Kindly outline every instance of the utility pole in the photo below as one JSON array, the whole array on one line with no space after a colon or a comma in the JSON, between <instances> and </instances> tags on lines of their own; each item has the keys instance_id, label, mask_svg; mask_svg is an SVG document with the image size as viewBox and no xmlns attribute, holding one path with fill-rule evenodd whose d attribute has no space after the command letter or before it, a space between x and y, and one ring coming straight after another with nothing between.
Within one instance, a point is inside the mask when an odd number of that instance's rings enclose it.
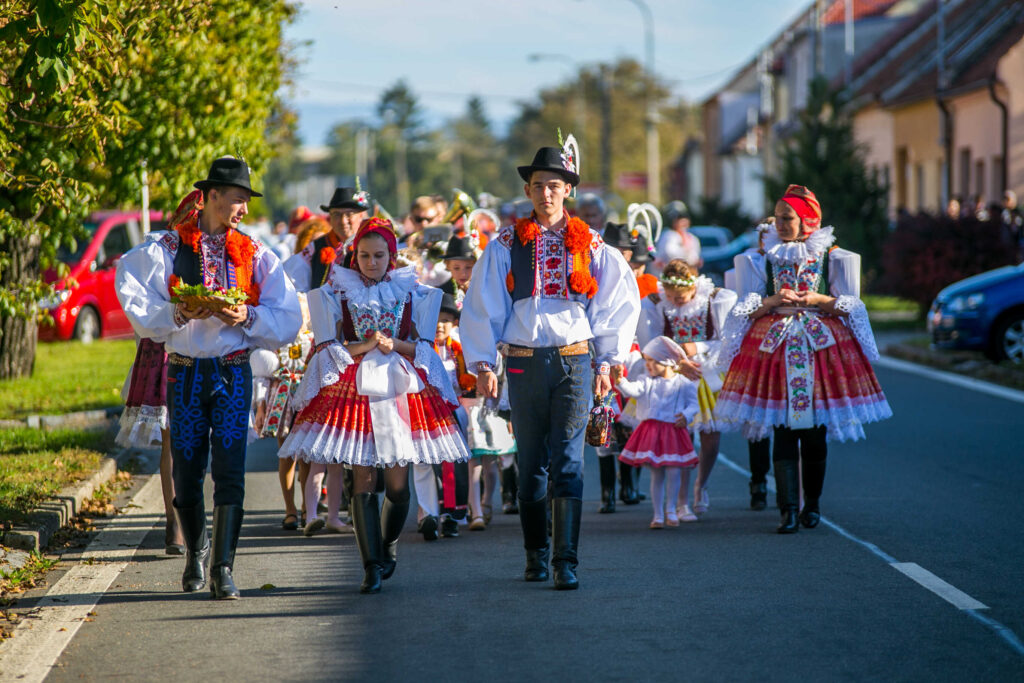
<instances>
[{"instance_id":1,"label":"utility pole","mask_svg":"<svg viewBox=\"0 0 1024 683\"><path fill-rule=\"evenodd\" d=\"M600 169L601 183L606 192L610 192L612 188L611 180L612 128L611 90L612 86L608 65L601 64L599 73L600 83L601 140L601 164Z\"/></svg>"},{"instance_id":2,"label":"utility pole","mask_svg":"<svg viewBox=\"0 0 1024 683\"><path fill-rule=\"evenodd\" d=\"M846 87L850 87L852 80L852 64L854 56L854 11L853 0L844 0L845 17L844 26L845 49L844 72L844 83Z\"/></svg>"},{"instance_id":3,"label":"utility pole","mask_svg":"<svg viewBox=\"0 0 1024 683\"><path fill-rule=\"evenodd\" d=\"M660 176L659 137L657 128L658 116L654 99L654 90L656 85L653 23L653 16L650 9L644 0L629 0L640 10L644 24L646 56L646 63L645 67L648 79L646 117L647 177L648 201L656 205L660 205Z\"/></svg>"}]
</instances>

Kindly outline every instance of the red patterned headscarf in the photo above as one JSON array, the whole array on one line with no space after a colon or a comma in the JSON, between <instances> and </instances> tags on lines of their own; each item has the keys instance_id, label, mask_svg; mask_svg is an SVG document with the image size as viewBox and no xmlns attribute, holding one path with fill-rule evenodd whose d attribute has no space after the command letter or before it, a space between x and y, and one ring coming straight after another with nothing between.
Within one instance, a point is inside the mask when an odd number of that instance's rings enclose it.
<instances>
[{"instance_id":1,"label":"red patterned headscarf","mask_svg":"<svg viewBox=\"0 0 1024 683\"><path fill-rule=\"evenodd\" d=\"M359 242L366 236L370 234L377 234L386 241L389 252L389 259L388 272L396 268L397 250L397 241L392 223L388 220L375 217L371 217L362 222L352 242L353 247L357 250ZM350 267L360 273L358 261L354 253Z\"/></svg>"},{"instance_id":2,"label":"red patterned headscarf","mask_svg":"<svg viewBox=\"0 0 1024 683\"><path fill-rule=\"evenodd\" d=\"M806 187L793 184L788 186L781 200L791 206L802 220L808 233L821 227L822 213L820 205L813 192Z\"/></svg>"},{"instance_id":3,"label":"red patterned headscarf","mask_svg":"<svg viewBox=\"0 0 1024 683\"><path fill-rule=\"evenodd\" d=\"M170 220L169 221L166 229L171 230L175 229L179 226L197 220L199 213L203 207L202 192L197 189L192 191L182 199Z\"/></svg>"}]
</instances>

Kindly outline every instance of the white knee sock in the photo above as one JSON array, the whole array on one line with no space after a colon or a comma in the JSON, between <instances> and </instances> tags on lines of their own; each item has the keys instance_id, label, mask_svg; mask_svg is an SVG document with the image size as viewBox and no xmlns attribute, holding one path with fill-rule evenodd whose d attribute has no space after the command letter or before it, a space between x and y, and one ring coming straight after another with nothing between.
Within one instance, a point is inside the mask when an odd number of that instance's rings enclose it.
<instances>
[{"instance_id":1,"label":"white knee sock","mask_svg":"<svg viewBox=\"0 0 1024 683\"><path fill-rule=\"evenodd\" d=\"M311 463L309 474L307 478L305 489L306 511L306 523L311 522L317 518L317 509L320 498L322 483L327 467L321 464Z\"/></svg>"},{"instance_id":2,"label":"white knee sock","mask_svg":"<svg viewBox=\"0 0 1024 683\"><path fill-rule=\"evenodd\" d=\"M439 504L436 479L432 465L413 464L414 486L419 506L424 515L439 516Z\"/></svg>"},{"instance_id":3,"label":"white knee sock","mask_svg":"<svg viewBox=\"0 0 1024 683\"><path fill-rule=\"evenodd\" d=\"M665 468L650 467L651 484L650 487L654 519L658 521L664 521L665 486Z\"/></svg>"},{"instance_id":4,"label":"white knee sock","mask_svg":"<svg viewBox=\"0 0 1024 683\"><path fill-rule=\"evenodd\" d=\"M343 465L330 465L327 469L327 497L328 507L327 520L335 525L342 525L339 515L343 485Z\"/></svg>"},{"instance_id":5,"label":"white knee sock","mask_svg":"<svg viewBox=\"0 0 1024 683\"><path fill-rule=\"evenodd\" d=\"M677 509L689 504L690 475L693 468L676 468L679 470L680 480L677 498Z\"/></svg>"},{"instance_id":6,"label":"white knee sock","mask_svg":"<svg viewBox=\"0 0 1024 683\"><path fill-rule=\"evenodd\" d=\"M668 467L666 474L666 500L670 507L677 501L681 490L681 480L682 468L676 467Z\"/></svg>"}]
</instances>

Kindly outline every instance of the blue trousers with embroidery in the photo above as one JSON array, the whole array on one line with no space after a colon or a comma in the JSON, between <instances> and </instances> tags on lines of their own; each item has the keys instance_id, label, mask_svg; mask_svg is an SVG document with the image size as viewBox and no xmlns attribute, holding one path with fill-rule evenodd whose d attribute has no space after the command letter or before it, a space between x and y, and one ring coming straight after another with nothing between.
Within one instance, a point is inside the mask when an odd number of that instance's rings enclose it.
<instances>
[{"instance_id":1,"label":"blue trousers with embroidery","mask_svg":"<svg viewBox=\"0 0 1024 683\"><path fill-rule=\"evenodd\" d=\"M593 400L593 372L589 355L561 356L556 348L535 349L533 357L508 357L507 362L507 376L512 421L518 452L519 476L519 498L526 502L540 501L548 492L549 478L551 497L581 498L583 491L583 453L585 430Z\"/></svg>"},{"instance_id":2,"label":"blue trousers with embroidery","mask_svg":"<svg viewBox=\"0 0 1024 683\"><path fill-rule=\"evenodd\" d=\"M216 358L194 359L192 366L168 362L167 399L175 494L174 507L189 508L202 503L205 474L209 463L214 485L213 505L243 505L245 481L245 464L249 415L252 391L252 372L248 361L241 365L227 364Z\"/></svg>"}]
</instances>

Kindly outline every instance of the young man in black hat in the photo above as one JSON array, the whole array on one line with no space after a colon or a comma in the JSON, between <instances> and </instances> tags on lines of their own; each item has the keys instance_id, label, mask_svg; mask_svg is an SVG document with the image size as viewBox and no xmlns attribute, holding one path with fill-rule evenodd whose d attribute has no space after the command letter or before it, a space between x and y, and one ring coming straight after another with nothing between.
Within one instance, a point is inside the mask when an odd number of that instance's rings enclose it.
<instances>
[{"instance_id":1,"label":"young man in black hat","mask_svg":"<svg viewBox=\"0 0 1024 683\"><path fill-rule=\"evenodd\" d=\"M249 351L254 348L276 349L297 335L302 319L296 294L275 253L236 229L246 214L249 198L262 196L251 188L246 162L226 156L213 162L207 179L194 184L198 191L184 200L164 233L130 250L117 264L117 293L126 314L138 334L164 343L168 353L167 393L176 511L186 540L187 556L182 582L185 592L201 590L207 583L206 565L212 551L207 536L203 486L208 459L214 483L214 519L210 586L214 599L234 599L240 597L231 573L243 516L246 444L252 385ZM171 302L172 290L179 285L204 285L211 290L238 288L246 293L247 302L220 309Z\"/></svg>"},{"instance_id":2,"label":"young man in black hat","mask_svg":"<svg viewBox=\"0 0 1024 683\"><path fill-rule=\"evenodd\" d=\"M285 261L285 270L298 291L307 292L320 286L326 281L331 265L336 262L347 268L353 255L351 242L363 220L368 217L372 201L367 192L348 187L340 187L335 190L329 204L319 206L327 214L332 231L312 241L301 251Z\"/></svg>"},{"instance_id":3,"label":"young man in black hat","mask_svg":"<svg viewBox=\"0 0 1024 683\"><path fill-rule=\"evenodd\" d=\"M611 388L610 365L623 363L632 343L639 313L639 299L635 281L625 260L580 219L568 217L563 204L579 180L575 153L569 148L541 147L530 165L517 167L534 210L532 216L500 231L477 263L463 307L461 337L468 368L477 374L477 390L483 397L497 394L497 344L507 344L507 373L513 425L519 452L519 507L527 559L525 580L544 581L548 578L549 547L547 529L548 508L552 510L553 567L555 589L577 589L578 538L582 503L583 437L594 395L604 396Z\"/></svg>"}]
</instances>

